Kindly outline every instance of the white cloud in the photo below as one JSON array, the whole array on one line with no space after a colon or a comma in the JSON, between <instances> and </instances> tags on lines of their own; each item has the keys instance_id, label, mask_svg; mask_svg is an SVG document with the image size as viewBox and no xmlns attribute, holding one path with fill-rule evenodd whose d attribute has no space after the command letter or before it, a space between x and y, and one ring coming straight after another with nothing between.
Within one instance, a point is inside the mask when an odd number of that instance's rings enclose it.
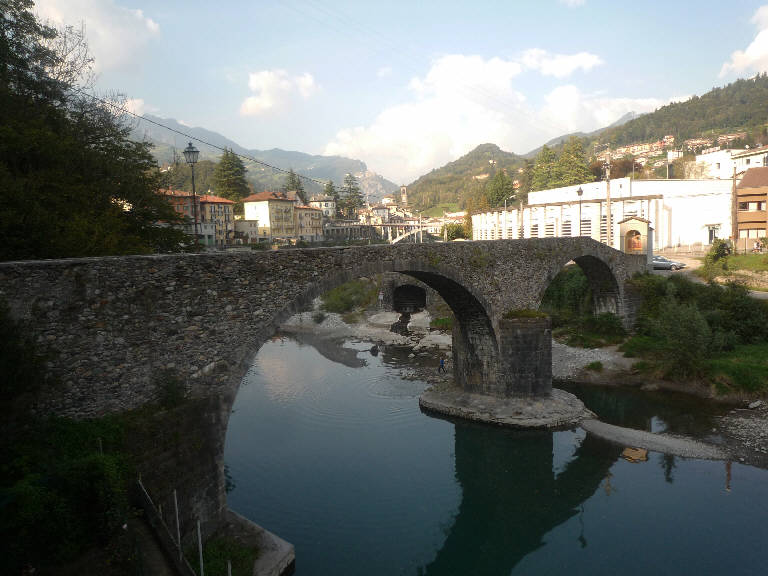
<instances>
[{"instance_id":1,"label":"white cloud","mask_svg":"<svg viewBox=\"0 0 768 576\"><path fill-rule=\"evenodd\" d=\"M671 99L664 100L655 98L608 98L582 94L577 87L570 85L564 85L556 88L546 95L544 106L539 110L540 117L551 125L562 127L562 133L581 131L591 131L607 126L629 112L643 113L652 111L665 104L669 103Z\"/></svg>"},{"instance_id":2,"label":"white cloud","mask_svg":"<svg viewBox=\"0 0 768 576\"><path fill-rule=\"evenodd\" d=\"M575 7L583 6L586 2L586 0L559 0L560 3L572 8Z\"/></svg>"},{"instance_id":3,"label":"white cloud","mask_svg":"<svg viewBox=\"0 0 768 576\"><path fill-rule=\"evenodd\" d=\"M240 114L244 116L254 116L286 107L295 94L306 100L312 96L318 88L312 75L307 73L297 76L291 76L286 70L277 69L273 70L262 70L249 74L248 88L256 94L248 97L241 103Z\"/></svg>"},{"instance_id":4,"label":"white cloud","mask_svg":"<svg viewBox=\"0 0 768 576\"><path fill-rule=\"evenodd\" d=\"M768 71L768 4L757 9L751 20L755 24L758 31L756 36L746 49L742 51L738 50L732 53L729 61L723 64L720 73L720 78L731 72L741 73L747 71L764 72Z\"/></svg>"},{"instance_id":5,"label":"white cloud","mask_svg":"<svg viewBox=\"0 0 768 576\"><path fill-rule=\"evenodd\" d=\"M123 107L130 112L137 115L143 115L147 110L144 99L127 99L124 104Z\"/></svg>"},{"instance_id":6,"label":"white cloud","mask_svg":"<svg viewBox=\"0 0 768 576\"><path fill-rule=\"evenodd\" d=\"M325 147L325 154L338 154L364 159L373 170L405 183L464 154L481 143L492 142L506 150L523 153L554 137L578 130L589 131L608 125L627 112L646 112L666 103L656 99L608 98L598 95L583 94L573 85L560 86L550 92L541 106L532 105L513 83L523 70L521 63L497 58L485 59L478 56L452 55L437 59L424 77L412 79L410 83L412 98L407 102L384 109L370 125L342 129Z\"/></svg>"},{"instance_id":7,"label":"white cloud","mask_svg":"<svg viewBox=\"0 0 768 576\"><path fill-rule=\"evenodd\" d=\"M595 67L603 64L603 60L597 55L586 52L580 52L576 54L567 55L559 54L549 54L545 50L537 49L531 49L523 52L522 63L527 69L538 70L542 75L560 78L567 77L577 70L588 71Z\"/></svg>"},{"instance_id":8,"label":"white cloud","mask_svg":"<svg viewBox=\"0 0 768 576\"><path fill-rule=\"evenodd\" d=\"M85 24L86 35L90 51L94 59L94 72L100 72L112 70L134 68L142 59L140 53L145 46L160 33L159 25L140 10L124 8L115 4L113 0L36 0L36 11L43 20L47 20L57 26Z\"/></svg>"}]
</instances>

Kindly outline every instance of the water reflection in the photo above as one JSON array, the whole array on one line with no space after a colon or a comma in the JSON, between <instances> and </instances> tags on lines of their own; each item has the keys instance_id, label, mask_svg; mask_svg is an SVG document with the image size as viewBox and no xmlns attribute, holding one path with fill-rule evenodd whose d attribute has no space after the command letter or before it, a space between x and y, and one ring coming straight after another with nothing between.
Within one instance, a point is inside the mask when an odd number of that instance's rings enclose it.
<instances>
[{"instance_id":1,"label":"water reflection","mask_svg":"<svg viewBox=\"0 0 768 576\"><path fill-rule=\"evenodd\" d=\"M227 433L225 458L236 486L228 498L229 506L296 545L298 574L439 575L577 574L720 573L760 574L767 559L762 542L764 517L768 517L768 472L736 464L700 461L627 451L577 430L553 432L521 432L438 419L420 413L416 399L425 384L401 378L396 370L431 360L408 357L408 350L386 348L373 357L369 344L346 342L365 363L355 368L341 356L283 338L264 344L237 397ZM693 416L686 403L654 402L596 390L588 406L618 424L688 429L706 425L706 417ZM733 568L733 558L739 558L738 570Z\"/></svg>"},{"instance_id":2,"label":"water reflection","mask_svg":"<svg viewBox=\"0 0 768 576\"><path fill-rule=\"evenodd\" d=\"M556 474L553 465L553 433L546 431L508 431L456 422L455 439L456 475L462 489L462 500L457 517L435 559L425 567L424 574L462 574L493 575L509 574L522 558L543 545L543 537L551 530L579 513L583 502L590 498L606 479L610 480L610 469L622 452L620 447L608 447L604 442L588 436L584 438L560 473ZM581 545L586 547L587 541L582 536Z\"/></svg>"}]
</instances>

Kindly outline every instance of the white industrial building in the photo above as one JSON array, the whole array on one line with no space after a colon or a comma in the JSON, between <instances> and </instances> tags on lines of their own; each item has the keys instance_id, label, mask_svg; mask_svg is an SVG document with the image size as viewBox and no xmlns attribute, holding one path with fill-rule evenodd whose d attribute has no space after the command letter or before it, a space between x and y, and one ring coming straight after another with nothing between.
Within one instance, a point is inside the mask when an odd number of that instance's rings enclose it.
<instances>
[{"instance_id":1,"label":"white industrial building","mask_svg":"<svg viewBox=\"0 0 768 576\"><path fill-rule=\"evenodd\" d=\"M648 220L653 230L653 245L658 249L687 245L709 245L715 237L728 238L731 234L731 209L733 180L718 179L696 180L636 180L623 178L610 181L612 246L620 250L619 222L633 215ZM529 193L527 205L521 208L472 215L473 239L480 240L553 237L558 236L588 236L607 243L607 181L602 181Z\"/></svg>"}]
</instances>

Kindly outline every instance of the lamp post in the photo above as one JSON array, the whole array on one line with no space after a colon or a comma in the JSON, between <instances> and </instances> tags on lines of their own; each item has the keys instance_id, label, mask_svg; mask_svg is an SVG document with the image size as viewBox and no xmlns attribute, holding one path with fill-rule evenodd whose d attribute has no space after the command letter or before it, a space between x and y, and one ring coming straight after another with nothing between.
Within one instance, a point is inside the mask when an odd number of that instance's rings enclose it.
<instances>
[{"instance_id":1,"label":"lamp post","mask_svg":"<svg viewBox=\"0 0 768 576\"><path fill-rule=\"evenodd\" d=\"M578 228L579 236L580 238L582 235L581 226L582 222L581 213L581 206L582 200L583 190L580 186L576 191L579 198L579 224Z\"/></svg>"},{"instance_id":2,"label":"lamp post","mask_svg":"<svg viewBox=\"0 0 768 576\"><path fill-rule=\"evenodd\" d=\"M196 195L195 191L194 168L195 163L197 163L199 155L199 151L189 142L187 147L182 151L186 161L191 166L192 182L193 211L194 219L194 225L195 243L198 243L198 219Z\"/></svg>"}]
</instances>

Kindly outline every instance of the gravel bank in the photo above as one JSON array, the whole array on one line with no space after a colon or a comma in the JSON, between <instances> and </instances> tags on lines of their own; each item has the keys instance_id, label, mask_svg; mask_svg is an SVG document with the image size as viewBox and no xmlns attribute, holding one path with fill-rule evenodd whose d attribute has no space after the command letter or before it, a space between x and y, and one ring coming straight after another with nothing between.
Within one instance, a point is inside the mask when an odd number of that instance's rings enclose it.
<instances>
[{"instance_id":1,"label":"gravel bank","mask_svg":"<svg viewBox=\"0 0 768 576\"><path fill-rule=\"evenodd\" d=\"M581 422L581 427L590 433L620 445L650 450L683 457L705 459L716 459L720 460L731 459L730 453L725 449L686 438L657 434L645 431L625 428L609 424L593 419L588 419Z\"/></svg>"}]
</instances>

